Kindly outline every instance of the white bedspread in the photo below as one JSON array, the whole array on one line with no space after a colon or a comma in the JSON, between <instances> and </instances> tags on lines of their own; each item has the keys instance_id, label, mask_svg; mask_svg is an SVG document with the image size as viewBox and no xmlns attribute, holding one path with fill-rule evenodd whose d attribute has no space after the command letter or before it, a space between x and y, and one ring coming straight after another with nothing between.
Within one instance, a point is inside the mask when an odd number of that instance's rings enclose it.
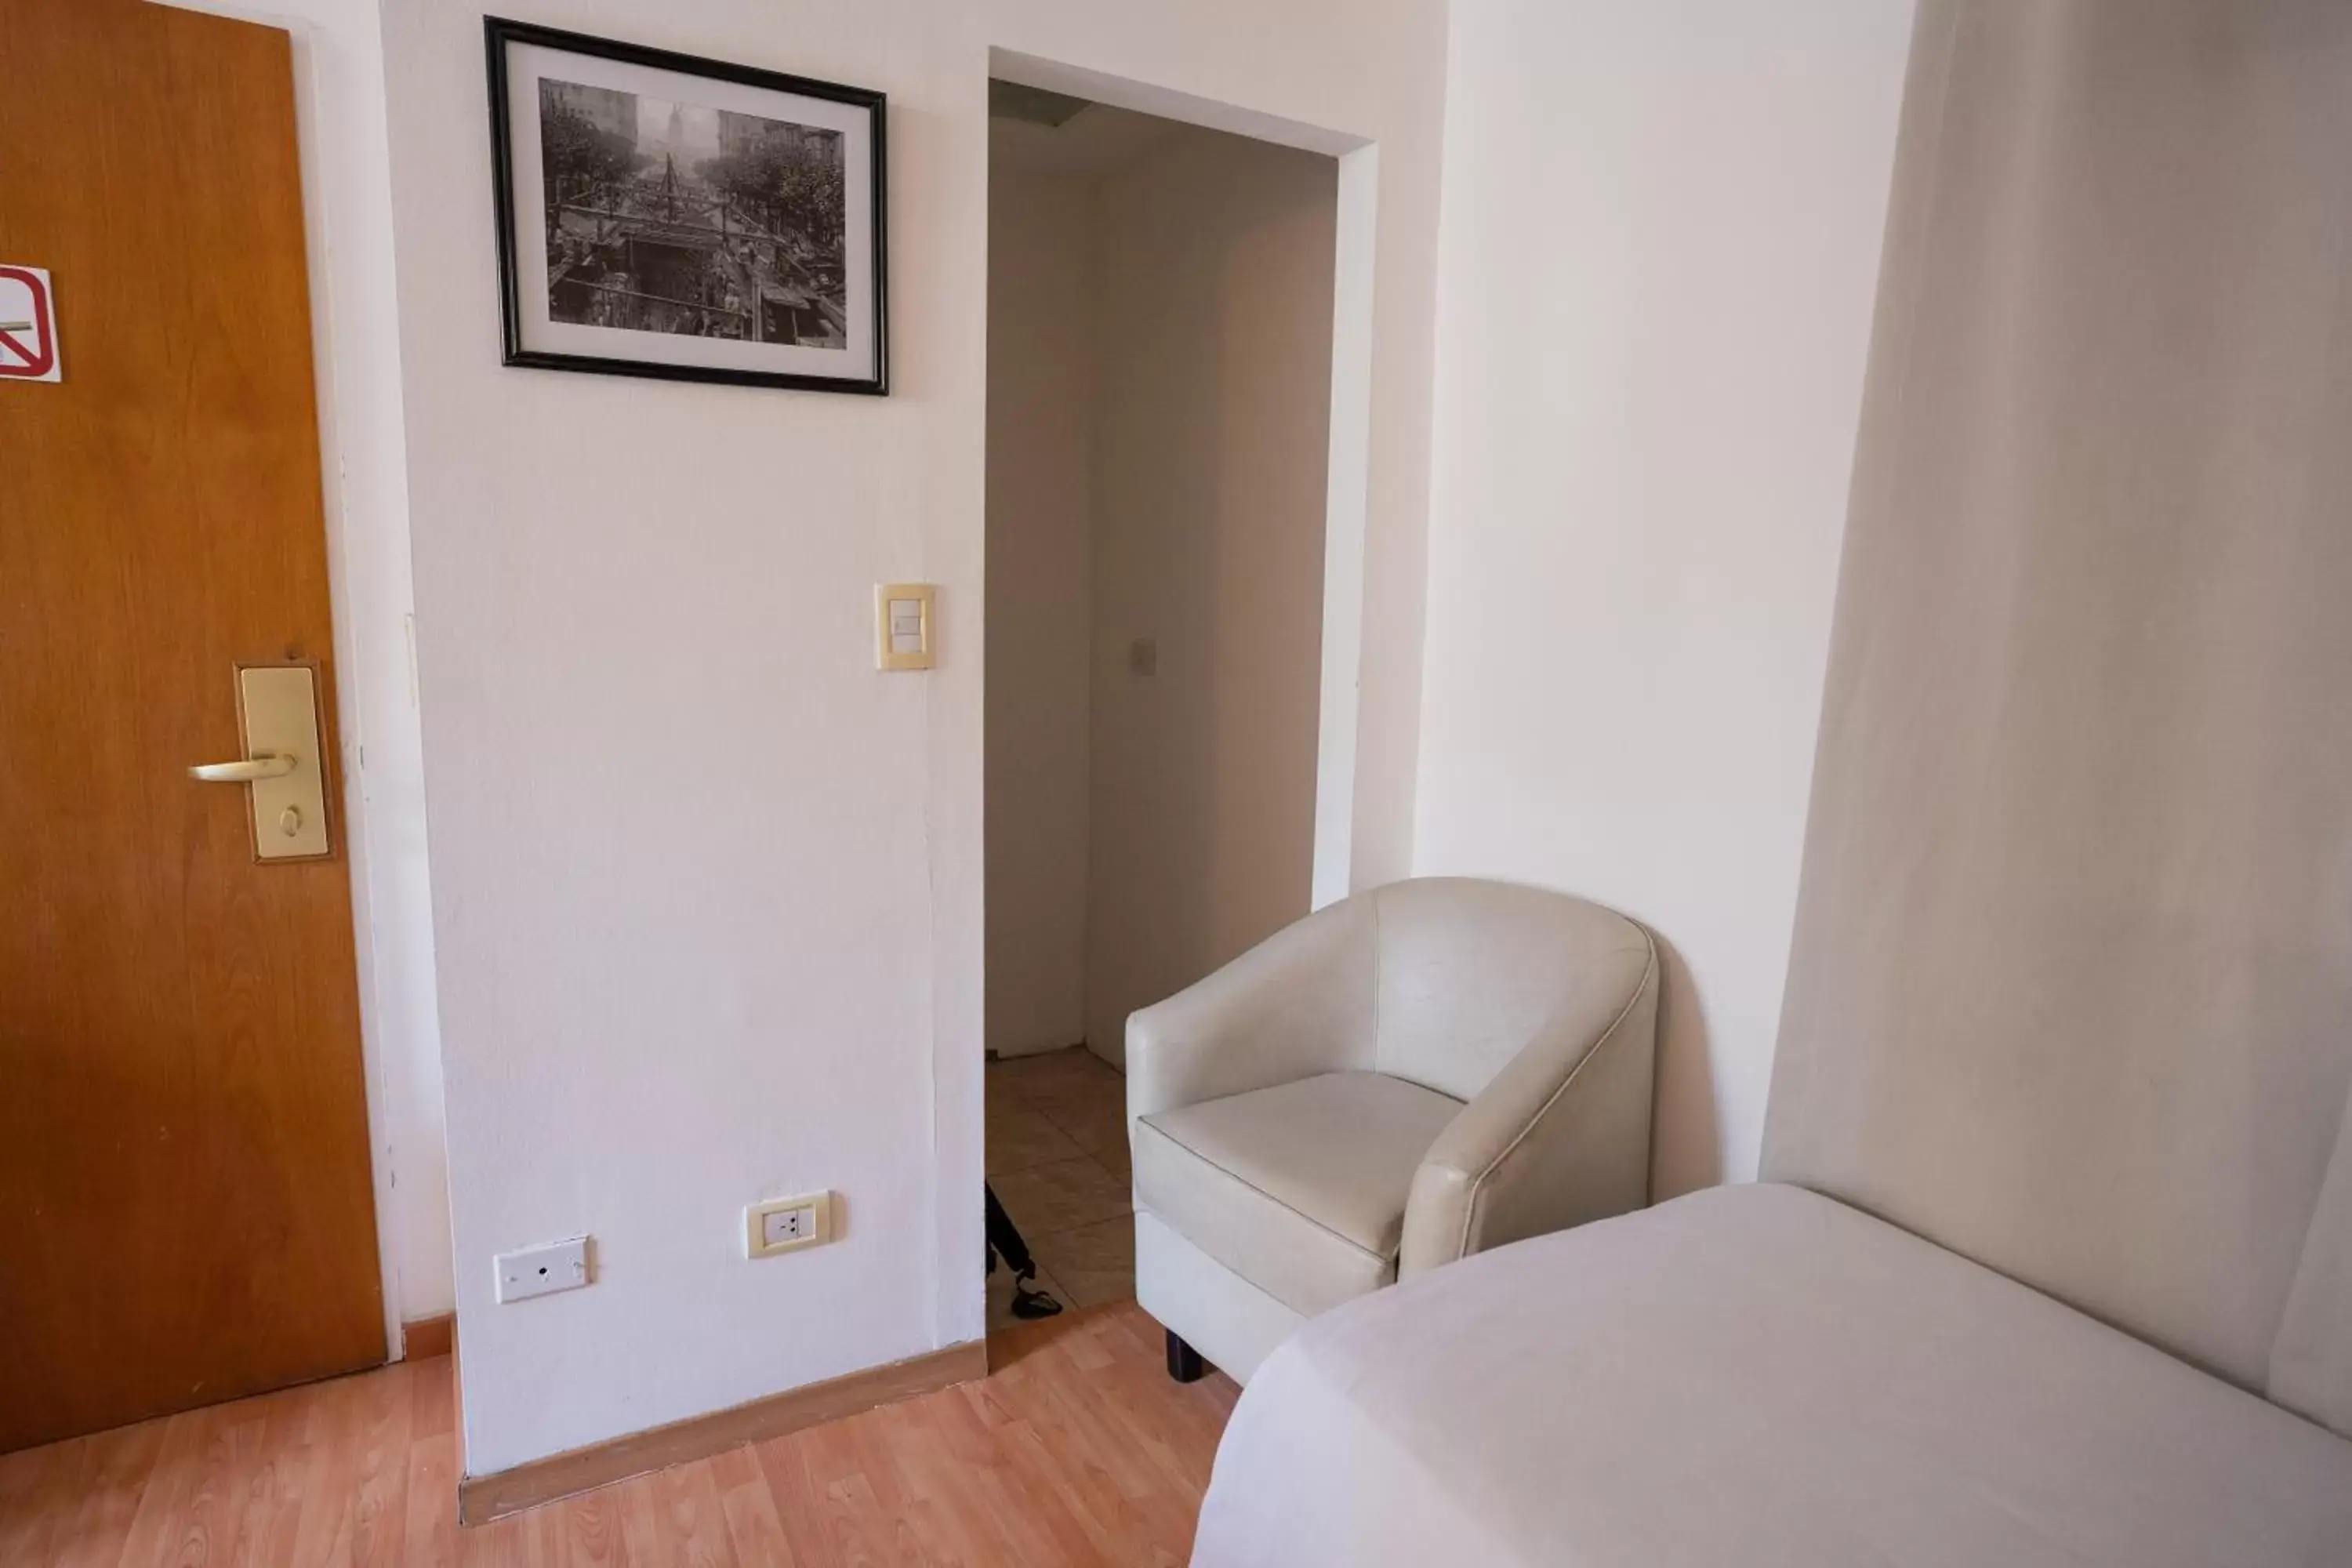
<instances>
[{"instance_id":1,"label":"white bedspread","mask_svg":"<svg viewBox=\"0 0 2352 1568\"><path fill-rule=\"evenodd\" d=\"M1488 1253L1318 1317L1267 1362L1244 1393L1219 1451L1198 1534L1194 1568L1549 1564L1621 1568L1915 1568L2352 1565L2352 1444L1968 1261L1825 1198L1789 1186L1716 1188L1638 1214Z\"/></svg>"}]
</instances>

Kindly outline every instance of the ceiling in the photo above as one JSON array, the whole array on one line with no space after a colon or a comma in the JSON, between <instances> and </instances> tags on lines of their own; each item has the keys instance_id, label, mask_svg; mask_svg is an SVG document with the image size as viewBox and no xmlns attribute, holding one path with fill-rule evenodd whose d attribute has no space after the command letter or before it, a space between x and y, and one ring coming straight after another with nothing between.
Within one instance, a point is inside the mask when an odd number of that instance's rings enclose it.
<instances>
[{"instance_id":1,"label":"ceiling","mask_svg":"<svg viewBox=\"0 0 2352 1568\"><path fill-rule=\"evenodd\" d=\"M991 165L1022 174L1093 178L1124 168L1180 137L1217 134L1176 121L1091 103L1056 126L996 114L991 118Z\"/></svg>"}]
</instances>

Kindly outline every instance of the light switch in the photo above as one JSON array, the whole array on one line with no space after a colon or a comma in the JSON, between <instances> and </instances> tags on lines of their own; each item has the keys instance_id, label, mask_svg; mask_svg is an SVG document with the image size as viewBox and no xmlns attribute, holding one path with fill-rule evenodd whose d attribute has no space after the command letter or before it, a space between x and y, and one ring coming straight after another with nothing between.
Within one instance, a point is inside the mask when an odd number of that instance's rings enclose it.
<instances>
[{"instance_id":1,"label":"light switch","mask_svg":"<svg viewBox=\"0 0 2352 1568\"><path fill-rule=\"evenodd\" d=\"M934 586L919 584L884 584L877 586L876 602L877 668L884 670L927 669L934 666Z\"/></svg>"}]
</instances>

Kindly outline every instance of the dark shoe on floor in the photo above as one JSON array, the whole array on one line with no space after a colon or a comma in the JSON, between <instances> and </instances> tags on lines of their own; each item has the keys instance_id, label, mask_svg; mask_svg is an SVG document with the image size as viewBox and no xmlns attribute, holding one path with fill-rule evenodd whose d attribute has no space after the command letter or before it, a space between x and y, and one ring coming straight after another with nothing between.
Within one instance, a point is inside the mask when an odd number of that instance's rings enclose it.
<instances>
[{"instance_id":1,"label":"dark shoe on floor","mask_svg":"<svg viewBox=\"0 0 2352 1568\"><path fill-rule=\"evenodd\" d=\"M1046 1292L1033 1287L1029 1275L1014 1279L1010 1311L1015 1319L1026 1321L1041 1320L1057 1315L1063 1310L1062 1304Z\"/></svg>"}]
</instances>

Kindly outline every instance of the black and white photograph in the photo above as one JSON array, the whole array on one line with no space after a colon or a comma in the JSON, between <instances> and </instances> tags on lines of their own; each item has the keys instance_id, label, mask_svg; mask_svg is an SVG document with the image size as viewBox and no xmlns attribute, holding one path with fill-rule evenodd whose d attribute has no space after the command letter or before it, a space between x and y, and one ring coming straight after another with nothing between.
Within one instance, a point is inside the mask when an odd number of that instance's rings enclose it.
<instances>
[{"instance_id":1,"label":"black and white photograph","mask_svg":"<svg viewBox=\"0 0 2352 1568\"><path fill-rule=\"evenodd\" d=\"M541 86L541 149L546 185L548 314L555 321L623 329L845 350L846 343L842 132L543 77Z\"/></svg>"},{"instance_id":2,"label":"black and white photograph","mask_svg":"<svg viewBox=\"0 0 2352 1568\"><path fill-rule=\"evenodd\" d=\"M877 93L491 19L488 25L508 364L864 392L884 391L881 151L883 101Z\"/></svg>"}]
</instances>

